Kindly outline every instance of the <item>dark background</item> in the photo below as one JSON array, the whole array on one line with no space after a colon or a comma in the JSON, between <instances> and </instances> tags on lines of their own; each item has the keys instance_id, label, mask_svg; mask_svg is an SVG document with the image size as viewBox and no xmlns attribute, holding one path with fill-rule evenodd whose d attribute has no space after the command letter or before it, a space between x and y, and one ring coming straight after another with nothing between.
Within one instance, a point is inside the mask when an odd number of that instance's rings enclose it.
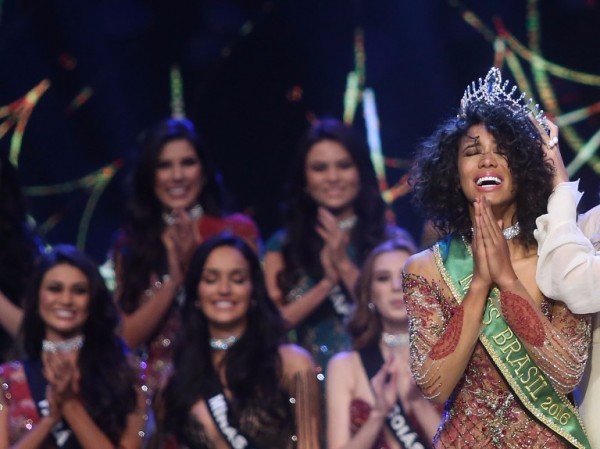
<instances>
[{"instance_id":1,"label":"dark background","mask_svg":"<svg viewBox=\"0 0 600 449\"><path fill-rule=\"evenodd\" d=\"M541 2L505 0L480 2L375 0L204 0L5 0L0 2L0 107L20 99L44 78L52 82L33 110L20 144L19 169L31 212L49 242L78 242L99 261L103 260L113 234L122 222L130 168L137 137L145 127L171 114L170 69L176 64L182 72L186 116L193 120L207 141L234 209L247 211L255 218L265 239L280 225L280 205L293 151L311 116L342 116L347 73L354 69L354 31L360 26L364 33L366 57L366 86L375 90L384 156L408 162L417 142L431 132L441 119L455 113L466 84L485 74L494 61L494 44L464 19L462 7L472 11L493 34L504 28L526 45L532 28L539 26L541 57L568 69L600 75L600 7L596 0L549 0ZM564 113L600 102L600 87L550 75L550 87ZM118 172L99 197L88 224L85 213L92 190L72 183L117 160ZM398 223L420 237L422 221L405 196L392 204ZM597 173L587 164L575 174L586 192L581 209L596 205L600 181ZM598 114L577 123L573 130L585 144L600 127ZM86 88L92 88L90 99L74 109L71 102ZM15 130L12 126L0 141L0 151L8 151ZM388 183L394 184L406 170L388 167ZM530 61L518 56L526 76L534 87ZM539 7L539 24L528 22L528 8ZM576 149L561 141L564 158L571 161ZM31 190L32 186L52 186L65 183L61 191ZM363 130L362 108L358 109L354 125ZM7 117L1 116L0 125L8 126Z\"/></svg>"}]
</instances>

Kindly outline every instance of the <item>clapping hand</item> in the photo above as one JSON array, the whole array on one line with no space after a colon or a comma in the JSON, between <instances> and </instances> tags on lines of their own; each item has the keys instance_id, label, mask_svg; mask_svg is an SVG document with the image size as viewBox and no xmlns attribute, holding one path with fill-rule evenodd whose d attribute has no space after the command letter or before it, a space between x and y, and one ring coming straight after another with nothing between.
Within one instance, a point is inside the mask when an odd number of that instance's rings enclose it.
<instances>
[{"instance_id":1,"label":"clapping hand","mask_svg":"<svg viewBox=\"0 0 600 449\"><path fill-rule=\"evenodd\" d=\"M398 389L397 385L398 381L398 373L394 363L395 358L393 354L382 366L375 376L371 380L371 384L374 395L375 401L373 409L386 416L398 399Z\"/></svg>"},{"instance_id":2,"label":"clapping hand","mask_svg":"<svg viewBox=\"0 0 600 449\"><path fill-rule=\"evenodd\" d=\"M46 393L50 406L50 415L54 417L60 416L60 411L62 406L65 402L78 396L79 392L80 378L80 373L76 363L77 356L76 352L65 353L59 352L42 352L43 374L49 384Z\"/></svg>"},{"instance_id":3,"label":"clapping hand","mask_svg":"<svg viewBox=\"0 0 600 449\"><path fill-rule=\"evenodd\" d=\"M333 285L337 284L340 277L338 272L332 259L332 254L329 247L326 245L320 250L320 260L324 273L324 278L328 280Z\"/></svg>"},{"instance_id":4,"label":"clapping hand","mask_svg":"<svg viewBox=\"0 0 600 449\"><path fill-rule=\"evenodd\" d=\"M325 244L321 254L321 262L328 278L328 270L335 270L337 273L335 277L339 278L340 267L343 263L348 262L347 248L349 241L349 231L340 229L337 221L334 215L329 211L323 207L319 207L317 216L318 220L318 224L315 231L321 236Z\"/></svg>"},{"instance_id":5,"label":"clapping hand","mask_svg":"<svg viewBox=\"0 0 600 449\"><path fill-rule=\"evenodd\" d=\"M188 265L196 249L201 242L201 237L199 233L198 227L190 215L185 209L179 208L172 211L170 215L173 218L172 223L168 224L164 234L171 242L177 258L181 266L182 271L185 272Z\"/></svg>"},{"instance_id":6,"label":"clapping hand","mask_svg":"<svg viewBox=\"0 0 600 449\"><path fill-rule=\"evenodd\" d=\"M166 249L167 256L168 270L169 277L173 281L175 285L180 285L183 281L185 274L181 261L180 250L177 244L176 239L170 229L166 229L162 236L162 241Z\"/></svg>"}]
</instances>

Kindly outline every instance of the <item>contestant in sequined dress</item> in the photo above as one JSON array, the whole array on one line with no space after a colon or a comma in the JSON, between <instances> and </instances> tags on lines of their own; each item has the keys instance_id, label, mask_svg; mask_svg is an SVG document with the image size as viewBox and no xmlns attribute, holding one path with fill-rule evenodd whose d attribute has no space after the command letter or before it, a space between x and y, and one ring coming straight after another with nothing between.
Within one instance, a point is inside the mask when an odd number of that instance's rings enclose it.
<instances>
[{"instance_id":1,"label":"contestant in sequined dress","mask_svg":"<svg viewBox=\"0 0 600 449\"><path fill-rule=\"evenodd\" d=\"M412 176L416 202L439 229L448 235L432 248L411 257L405 267L404 288L410 322L411 366L416 382L428 398L446 407L443 422L433 444L435 448L453 447L544 448L589 447L585 431L567 394L573 391L581 379L587 358L590 338L590 316L572 314L563 303L544 297L536 283L537 247L533 234L536 218L544 212L552 187L553 168L545 156L552 138L541 114L534 118L520 101L515 99L501 82L499 70L493 68L486 78L466 91L457 117L447 120L421 147Z\"/></svg>"}]
</instances>

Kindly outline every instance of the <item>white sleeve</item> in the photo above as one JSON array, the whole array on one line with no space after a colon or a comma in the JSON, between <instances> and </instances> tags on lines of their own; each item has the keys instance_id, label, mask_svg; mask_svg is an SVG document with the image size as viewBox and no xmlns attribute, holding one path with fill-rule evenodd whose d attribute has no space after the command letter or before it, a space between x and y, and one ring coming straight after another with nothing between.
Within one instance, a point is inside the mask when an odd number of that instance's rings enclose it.
<instances>
[{"instance_id":1,"label":"white sleeve","mask_svg":"<svg viewBox=\"0 0 600 449\"><path fill-rule=\"evenodd\" d=\"M560 183L549 198L548 213L539 217L536 222L537 228L533 233L538 243L538 260L536 277L539 288L548 297L562 301L576 314L600 312L600 253L597 253L591 241L600 231L600 206L596 207L583 216L578 227L576 209L582 194L578 190L578 181Z\"/></svg>"}]
</instances>

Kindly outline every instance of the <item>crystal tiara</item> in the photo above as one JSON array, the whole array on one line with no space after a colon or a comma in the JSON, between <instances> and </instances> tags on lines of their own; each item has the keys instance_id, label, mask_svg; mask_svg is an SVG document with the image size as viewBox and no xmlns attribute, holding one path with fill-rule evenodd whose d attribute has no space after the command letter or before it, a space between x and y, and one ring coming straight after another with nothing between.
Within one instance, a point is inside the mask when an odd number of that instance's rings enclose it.
<instances>
[{"instance_id":1,"label":"crystal tiara","mask_svg":"<svg viewBox=\"0 0 600 449\"><path fill-rule=\"evenodd\" d=\"M480 77L477 83L474 81L467 87L461 100L458 117L464 117L468 106L473 103L478 102L482 102L491 105L502 103L506 104L513 112L514 115L526 115L531 113L537 122L549 133L549 129L544 115L538 104L531 108L533 101L531 98L526 102L523 101L527 93L522 93L517 99L513 96L517 90L516 84L508 91L509 80L502 82L502 77L501 72L497 67L492 67L487 74L483 81Z\"/></svg>"}]
</instances>

